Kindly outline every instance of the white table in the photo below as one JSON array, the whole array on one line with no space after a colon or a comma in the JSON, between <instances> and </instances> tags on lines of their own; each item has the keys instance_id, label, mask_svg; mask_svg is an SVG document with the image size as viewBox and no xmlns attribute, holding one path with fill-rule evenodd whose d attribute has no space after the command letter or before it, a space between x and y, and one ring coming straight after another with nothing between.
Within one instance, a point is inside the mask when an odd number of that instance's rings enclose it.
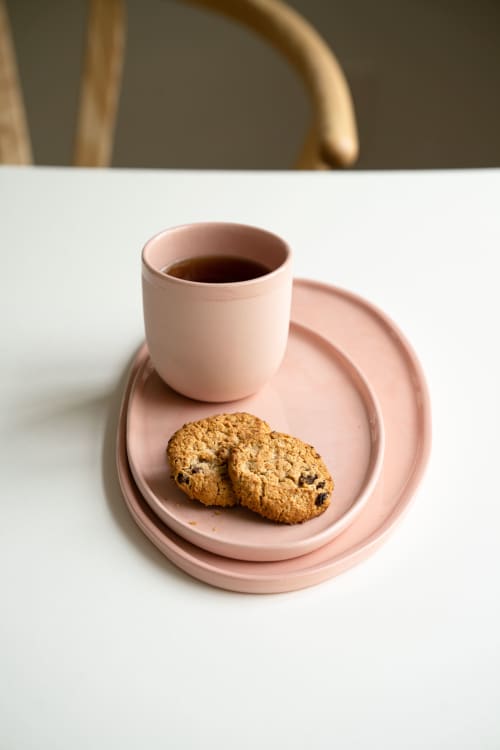
<instances>
[{"instance_id":1,"label":"white table","mask_svg":"<svg viewBox=\"0 0 500 750\"><path fill-rule=\"evenodd\" d=\"M0 560L0 748L7 750L46 749L273 748L496 749L500 746L500 542L499 335L500 171L421 173L203 173L2 168L0 174L2 413ZM296 251L296 275L317 278L354 290L382 307L406 333L418 353L428 379L433 405L434 439L430 466L411 509L384 546L365 563L319 586L290 594L254 596L225 592L197 582L173 567L137 529L123 504L114 469L114 431L126 367L143 336L139 260L143 241L164 226L205 219L233 220L264 226L287 237Z\"/></svg>"}]
</instances>

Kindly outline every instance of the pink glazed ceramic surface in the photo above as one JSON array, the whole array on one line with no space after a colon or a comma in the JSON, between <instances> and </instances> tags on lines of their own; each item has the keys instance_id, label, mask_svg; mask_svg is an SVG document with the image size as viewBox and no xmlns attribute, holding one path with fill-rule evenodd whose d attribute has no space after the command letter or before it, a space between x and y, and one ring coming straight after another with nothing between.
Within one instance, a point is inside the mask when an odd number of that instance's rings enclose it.
<instances>
[{"instance_id":1,"label":"pink glazed ceramic surface","mask_svg":"<svg viewBox=\"0 0 500 750\"><path fill-rule=\"evenodd\" d=\"M142 275L143 303L146 340L151 358L160 377L176 391L189 397L210 402L222 402L240 399L258 391L278 370L285 352L289 327L292 286L292 265L290 248L282 239L265 230L244 225L219 222L208 222L174 227L155 236L144 247L142 255ZM264 275L245 281L230 283L200 283L170 276L161 271L177 261L205 255L244 257L264 265L270 271Z\"/></svg>"},{"instance_id":2,"label":"pink glazed ceramic surface","mask_svg":"<svg viewBox=\"0 0 500 750\"><path fill-rule=\"evenodd\" d=\"M353 363L330 342L313 331L292 323L285 357L277 375L256 394L236 403L212 405L193 401L182 397L164 384L155 371L144 346L136 360L140 365L129 399L127 422L127 452L134 480L155 514L179 535L196 545L217 554L244 560L257 561L283 560L307 553L331 540L345 529L361 510L373 490L382 466L383 454L383 426L379 406L368 384ZM209 508L186 497L171 481L165 451L170 436L185 423L223 412L246 411L264 419L273 429L300 437L319 451L334 477L335 488L329 508L320 516L306 523L293 525L275 524L244 508Z\"/></svg>"},{"instance_id":3,"label":"pink glazed ceramic surface","mask_svg":"<svg viewBox=\"0 0 500 750\"><path fill-rule=\"evenodd\" d=\"M170 561L190 575L206 583L230 590L249 593L275 593L295 590L318 584L346 570L364 560L384 542L407 508L421 479L428 460L431 442L431 417L429 396L421 368L411 347L396 326L380 311L360 297L321 283L299 280L294 283L292 318L313 328L345 350L365 374L378 398L385 426L385 449L382 471L376 487L361 513L341 535L313 552L290 560L274 562L245 562L219 556L196 547L180 537L156 517L135 484L128 465L126 443L126 416L131 385L137 371L137 363L132 369L122 408L117 441L117 468L124 499L134 520L147 536Z\"/></svg>"}]
</instances>

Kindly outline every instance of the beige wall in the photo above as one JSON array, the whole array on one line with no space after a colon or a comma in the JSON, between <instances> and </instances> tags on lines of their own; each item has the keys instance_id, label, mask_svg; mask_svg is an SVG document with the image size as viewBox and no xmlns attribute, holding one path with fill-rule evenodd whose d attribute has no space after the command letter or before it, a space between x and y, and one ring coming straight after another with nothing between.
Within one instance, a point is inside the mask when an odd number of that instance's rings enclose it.
<instances>
[{"instance_id":1,"label":"beige wall","mask_svg":"<svg viewBox=\"0 0 500 750\"><path fill-rule=\"evenodd\" d=\"M352 88L358 117L361 142L360 168L391 168L500 166L500 2L492 0L293 0L292 4L320 30L340 58ZM127 56L114 160L116 166L228 168L285 168L292 165L308 121L308 104L299 81L280 56L249 32L215 15L169 0L128 0L129 27ZM85 0L8 0L37 162L47 164L67 163L70 159L85 12Z\"/></svg>"}]
</instances>

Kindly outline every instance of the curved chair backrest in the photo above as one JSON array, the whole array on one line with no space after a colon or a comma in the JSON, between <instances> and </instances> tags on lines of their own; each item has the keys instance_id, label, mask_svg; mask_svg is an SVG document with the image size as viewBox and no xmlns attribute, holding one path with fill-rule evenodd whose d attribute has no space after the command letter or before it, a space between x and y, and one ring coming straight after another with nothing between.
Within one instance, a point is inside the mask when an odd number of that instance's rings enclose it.
<instances>
[{"instance_id":1,"label":"curved chair backrest","mask_svg":"<svg viewBox=\"0 0 500 750\"><path fill-rule=\"evenodd\" d=\"M307 169L347 167L354 163L358 154L358 138L353 103L347 82L336 57L315 29L300 15L280 0L185 0L191 4L211 9L246 25L265 38L287 57L301 75L311 99L313 122L296 166ZM74 162L76 166L110 166L125 50L126 30L126 9L124 0L88 0L88 18L75 141ZM32 161L30 142L5 3L0 0L0 162L26 164Z\"/></svg>"}]
</instances>

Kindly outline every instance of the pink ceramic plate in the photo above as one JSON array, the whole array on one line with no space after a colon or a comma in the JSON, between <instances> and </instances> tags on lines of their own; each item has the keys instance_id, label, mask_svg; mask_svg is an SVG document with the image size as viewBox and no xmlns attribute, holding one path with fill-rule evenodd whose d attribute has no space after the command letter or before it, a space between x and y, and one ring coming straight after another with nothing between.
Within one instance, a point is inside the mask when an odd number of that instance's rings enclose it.
<instances>
[{"instance_id":1,"label":"pink ceramic plate","mask_svg":"<svg viewBox=\"0 0 500 750\"><path fill-rule=\"evenodd\" d=\"M285 358L275 377L254 396L228 404L206 404L182 397L164 384L154 369L144 346L136 359L141 364L130 395L127 419L127 453L134 480L151 508L173 531L194 544L219 555L250 561L284 560L307 553L330 541L347 527L361 510L373 490L381 470L383 455L383 427L379 406L368 384L354 364L331 343L310 329L292 324ZM171 481L165 451L169 437L185 423L218 413L237 411L250 412L267 421L273 429L297 436L314 445L323 457L335 480L335 489L331 504L322 515L309 522L292 526L273 523L242 507L218 509L208 508L184 495Z\"/></svg>"},{"instance_id":2,"label":"pink ceramic plate","mask_svg":"<svg viewBox=\"0 0 500 750\"><path fill-rule=\"evenodd\" d=\"M290 560L274 562L245 562L218 556L194 546L177 535L157 518L143 498L134 482L129 469L126 450L126 414L131 383L137 372L137 364L133 367L122 409L117 442L117 467L124 498L133 518L150 540L177 566L194 577L212 585L231 590L252 593L273 593L295 590L317 584L344 571L365 559L384 541L404 512L413 496L427 463L431 441L431 421L429 397L423 373L410 346L396 327L384 314L356 295L316 282L296 281L294 285L293 318L314 328L343 348L364 372L377 396L382 412L385 431L385 451L381 475L373 494L357 518L339 537L313 552Z\"/></svg>"}]
</instances>

